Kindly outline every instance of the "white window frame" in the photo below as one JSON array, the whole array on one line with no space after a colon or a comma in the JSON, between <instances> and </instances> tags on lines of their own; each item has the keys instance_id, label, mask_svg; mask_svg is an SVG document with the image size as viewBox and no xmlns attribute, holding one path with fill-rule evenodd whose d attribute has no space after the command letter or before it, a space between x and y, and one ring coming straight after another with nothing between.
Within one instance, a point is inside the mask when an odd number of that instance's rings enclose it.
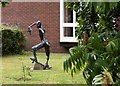
<instances>
[{"instance_id":1,"label":"white window frame","mask_svg":"<svg viewBox=\"0 0 120 86\"><path fill-rule=\"evenodd\" d=\"M77 26L76 17L76 13L77 12L73 11L73 23L64 23L64 0L60 0L60 42L77 42L77 39L75 37L75 29ZM65 37L64 34L64 27L73 27L73 37Z\"/></svg>"},{"instance_id":2,"label":"white window frame","mask_svg":"<svg viewBox=\"0 0 120 86\"><path fill-rule=\"evenodd\" d=\"M1 11L2 13L1 8L0 6L0 26L1 24L1 20L2 18L1 19L2 15Z\"/></svg>"}]
</instances>

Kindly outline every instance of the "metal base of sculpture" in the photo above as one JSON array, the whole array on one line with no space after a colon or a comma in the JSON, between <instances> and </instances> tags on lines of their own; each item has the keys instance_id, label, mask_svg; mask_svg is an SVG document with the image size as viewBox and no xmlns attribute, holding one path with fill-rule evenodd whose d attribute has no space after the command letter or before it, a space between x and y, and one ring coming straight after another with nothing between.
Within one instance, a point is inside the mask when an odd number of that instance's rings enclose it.
<instances>
[{"instance_id":1,"label":"metal base of sculpture","mask_svg":"<svg viewBox=\"0 0 120 86\"><path fill-rule=\"evenodd\" d=\"M33 65L35 66L31 69L36 70L48 70L52 68L52 67L48 65L46 66L47 65L40 62L37 62ZM32 61L33 61L33 60L32 59Z\"/></svg>"},{"instance_id":2,"label":"metal base of sculpture","mask_svg":"<svg viewBox=\"0 0 120 86\"><path fill-rule=\"evenodd\" d=\"M48 70L52 68L53 67L48 66L46 67L43 63L37 62L39 63L35 63L33 69L34 70Z\"/></svg>"}]
</instances>

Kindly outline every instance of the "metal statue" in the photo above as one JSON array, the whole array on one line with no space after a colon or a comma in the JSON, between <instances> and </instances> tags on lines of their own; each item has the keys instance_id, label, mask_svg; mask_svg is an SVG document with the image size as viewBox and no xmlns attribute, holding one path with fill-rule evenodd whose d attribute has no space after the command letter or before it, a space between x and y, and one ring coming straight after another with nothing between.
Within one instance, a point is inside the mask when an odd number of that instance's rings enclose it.
<instances>
[{"instance_id":1,"label":"metal statue","mask_svg":"<svg viewBox=\"0 0 120 86\"><path fill-rule=\"evenodd\" d=\"M35 22L29 26L28 27L28 31L31 36L32 32L32 26L34 26L34 25L38 28L39 36L41 40L42 41L38 44L32 47L32 50L34 57L29 59L33 60L32 61L32 63L36 62L37 64L38 62L36 55L36 51L42 48L45 48L46 56L47 56L46 59L45 67L49 67L48 63L50 54L50 44L46 38L45 37L45 30L42 26L41 22L40 21L36 21L38 22Z\"/></svg>"}]
</instances>

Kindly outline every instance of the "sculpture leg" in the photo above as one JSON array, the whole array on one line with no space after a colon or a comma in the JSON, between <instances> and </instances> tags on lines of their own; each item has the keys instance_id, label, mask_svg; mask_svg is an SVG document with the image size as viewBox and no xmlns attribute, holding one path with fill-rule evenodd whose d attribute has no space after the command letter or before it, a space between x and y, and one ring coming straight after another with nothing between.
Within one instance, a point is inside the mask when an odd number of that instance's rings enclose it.
<instances>
[{"instance_id":1,"label":"sculpture leg","mask_svg":"<svg viewBox=\"0 0 120 86\"><path fill-rule=\"evenodd\" d=\"M40 44L33 46L32 49L34 57L35 58L30 58L33 62L32 63L36 62L37 64L38 60L37 62L36 52L37 50L42 48L43 47L43 43L40 43Z\"/></svg>"},{"instance_id":2,"label":"sculpture leg","mask_svg":"<svg viewBox=\"0 0 120 86\"><path fill-rule=\"evenodd\" d=\"M34 63L34 61L37 63L36 51L36 48L34 47L32 47L32 51L34 56L34 58L30 58L33 62L31 63Z\"/></svg>"},{"instance_id":3,"label":"sculpture leg","mask_svg":"<svg viewBox=\"0 0 120 86\"><path fill-rule=\"evenodd\" d=\"M50 46L49 45L45 45L45 47L46 57L47 55L46 60L45 66L48 67L49 67L48 63L50 54Z\"/></svg>"}]
</instances>

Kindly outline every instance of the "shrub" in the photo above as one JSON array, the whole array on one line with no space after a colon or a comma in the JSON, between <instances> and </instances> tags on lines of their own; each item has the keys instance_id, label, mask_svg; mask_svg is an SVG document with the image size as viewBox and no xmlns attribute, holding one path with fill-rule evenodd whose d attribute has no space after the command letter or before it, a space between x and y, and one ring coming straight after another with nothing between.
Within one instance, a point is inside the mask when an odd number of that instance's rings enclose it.
<instances>
[{"instance_id":1,"label":"shrub","mask_svg":"<svg viewBox=\"0 0 120 86\"><path fill-rule=\"evenodd\" d=\"M2 53L3 55L10 54L18 54L22 53L22 52L24 48L23 40L24 41L25 40L25 36L23 34L18 28L5 26L1 26L2 38Z\"/></svg>"}]
</instances>

